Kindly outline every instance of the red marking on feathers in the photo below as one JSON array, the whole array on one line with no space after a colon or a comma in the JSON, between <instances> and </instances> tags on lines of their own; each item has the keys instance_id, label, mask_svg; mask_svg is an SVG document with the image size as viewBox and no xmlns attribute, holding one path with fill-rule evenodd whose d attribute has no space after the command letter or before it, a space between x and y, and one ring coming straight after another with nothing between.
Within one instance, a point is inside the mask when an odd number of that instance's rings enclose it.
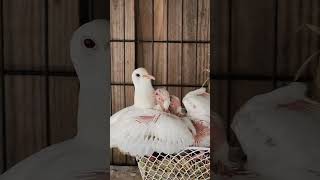
<instances>
[{"instance_id":1,"label":"red marking on feathers","mask_svg":"<svg viewBox=\"0 0 320 180\"><path fill-rule=\"evenodd\" d=\"M307 101L303 99L299 99L301 100L298 100L284 104L278 104L278 106L276 107L282 108L286 108L293 111L297 111L312 110L320 110L320 105L313 103Z\"/></svg>"},{"instance_id":2,"label":"red marking on feathers","mask_svg":"<svg viewBox=\"0 0 320 180\"><path fill-rule=\"evenodd\" d=\"M194 122L194 126L196 130L196 134L195 137L194 135L195 145L198 145L204 138L210 134L210 130L208 126L205 126L203 122L199 121L198 122Z\"/></svg>"},{"instance_id":3,"label":"red marking on feathers","mask_svg":"<svg viewBox=\"0 0 320 180\"><path fill-rule=\"evenodd\" d=\"M202 96L206 97L211 95L210 94L206 92L202 93L197 95Z\"/></svg>"},{"instance_id":4,"label":"red marking on feathers","mask_svg":"<svg viewBox=\"0 0 320 180\"><path fill-rule=\"evenodd\" d=\"M169 108L170 112L175 114L178 110L179 107L181 107L180 99L179 98L174 96L170 96L170 103Z\"/></svg>"},{"instance_id":5,"label":"red marking on feathers","mask_svg":"<svg viewBox=\"0 0 320 180\"><path fill-rule=\"evenodd\" d=\"M156 99L156 104L160 105L161 109L166 112L168 112L168 110L164 108L164 106L163 105L166 98L170 98L168 92L166 90L162 89L157 89L154 94L154 95Z\"/></svg>"},{"instance_id":6,"label":"red marking on feathers","mask_svg":"<svg viewBox=\"0 0 320 180\"><path fill-rule=\"evenodd\" d=\"M161 114L156 114L158 115L150 116L139 116L136 120L137 122L142 123L148 123L152 121L156 121L155 122L159 119L160 115Z\"/></svg>"}]
</instances>

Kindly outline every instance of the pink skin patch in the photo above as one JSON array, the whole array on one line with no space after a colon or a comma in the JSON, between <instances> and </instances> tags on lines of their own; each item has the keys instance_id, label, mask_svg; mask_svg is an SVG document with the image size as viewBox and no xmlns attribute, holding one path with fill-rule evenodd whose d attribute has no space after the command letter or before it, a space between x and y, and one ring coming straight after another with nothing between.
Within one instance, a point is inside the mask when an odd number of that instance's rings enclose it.
<instances>
[{"instance_id":1,"label":"pink skin patch","mask_svg":"<svg viewBox=\"0 0 320 180\"><path fill-rule=\"evenodd\" d=\"M203 96L206 97L210 96L210 94L206 92L199 94L199 96Z\"/></svg>"},{"instance_id":2,"label":"pink skin patch","mask_svg":"<svg viewBox=\"0 0 320 180\"><path fill-rule=\"evenodd\" d=\"M138 116L138 118L136 120L137 122L142 123L148 123L152 121L156 122L159 118L160 116L160 114L156 114L158 115L150 116Z\"/></svg>"},{"instance_id":3,"label":"pink skin patch","mask_svg":"<svg viewBox=\"0 0 320 180\"><path fill-rule=\"evenodd\" d=\"M163 105L165 100L165 99L169 98L169 95L167 91L162 89L158 89L156 90L154 96L155 94L156 104L159 104L161 108L163 111L167 111L164 107Z\"/></svg>"},{"instance_id":4,"label":"pink skin patch","mask_svg":"<svg viewBox=\"0 0 320 180\"><path fill-rule=\"evenodd\" d=\"M181 108L181 103L179 98L175 96L170 96L170 102L169 111L174 114L178 116L182 116L184 114L180 114L178 111L179 108Z\"/></svg>"},{"instance_id":5,"label":"pink skin patch","mask_svg":"<svg viewBox=\"0 0 320 180\"><path fill-rule=\"evenodd\" d=\"M278 104L278 107L281 108L286 108L293 111L303 111L307 110L312 111L314 110L319 111L320 109L320 105L318 104L312 103L307 101L303 99L299 99L301 100L297 100L286 104Z\"/></svg>"},{"instance_id":6,"label":"pink skin patch","mask_svg":"<svg viewBox=\"0 0 320 180\"><path fill-rule=\"evenodd\" d=\"M196 130L196 135L194 136L195 144L195 145L199 145L202 140L207 136L210 134L210 130L209 127L205 126L203 122L202 121L198 121L194 123L194 126Z\"/></svg>"},{"instance_id":7,"label":"pink skin patch","mask_svg":"<svg viewBox=\"0 0 320 180\"><path fill-rule=\"evenodd\" d=\"M171 102L170 107L174 108L175 109L176 109L181 106L180 100L176 97L172 96L170 98Z\"/></svg>"}]
</instances>

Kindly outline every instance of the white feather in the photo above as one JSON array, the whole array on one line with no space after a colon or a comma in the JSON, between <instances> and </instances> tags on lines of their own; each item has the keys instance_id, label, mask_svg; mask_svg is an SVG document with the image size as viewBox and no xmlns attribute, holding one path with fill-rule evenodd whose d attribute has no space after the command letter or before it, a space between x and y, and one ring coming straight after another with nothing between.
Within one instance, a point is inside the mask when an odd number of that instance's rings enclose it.
<instances>
[{"instance_id":1,"label":"white feather","mask_svg":"<svg viewBox=\"0 0 320 180\"><path fill-rule=\"evenodd\" d=\"M161 152L169 154L176 153L185 148L193 144L193 136L186 123L176 116L163 112L157 110L149 109L145 109L133 107L128 107L126 111L122 111L120 114L116 114L118 119L114 120L118 123L111 124L110 131L111 136L110 143L111 147L118 147L122 152L127 153L133 156L137 156L150 155L154 152ZM160 116L156 121L152 121L145 123L141 123L136 120L141 116L153 116L161 114Z\"/></svg>"},{"instance_id":2,"label":"white feather","mask_svg":"<svg viewBox=\"0 0 320 180\"><path fill-rule=\"evenodd\" d=\"M127 153L133 156L139 156L150 155L154 152L160 152L169 154L176 153L190 146L194 143L193 134L195 130L189 119L182 119L174 115L159 110L162 110L160 106L155 106L155 101L154 90L151 84L150 78L153 78L144 68L138 68L132 74L132 78L135 88L134 105L121 110L115 114L110 119L110 146L119 148L122 152ZM143 116L155 117L143 122L141 120ZM169 107L170 101L168 102L164 102L166 107Z\"/></svg>"},{"instance_id":3,"label":"white feather","mask_svg":"<svg viewBox=\"0 0 320 180\"><path fill-rule=\"evenodd\" d=\"M208 94L204 94L206 93L206 89L204 88L200 88L198 89L190 92L186 94L182 101L187 111L187 116L194 122L202 121L206 122L207 128L211 129L210 128L210 95ZM209 147L210 145L210 134L207 135L207 136L202 139L198 145L200 146Z\"/></svg>"}]
</instances>

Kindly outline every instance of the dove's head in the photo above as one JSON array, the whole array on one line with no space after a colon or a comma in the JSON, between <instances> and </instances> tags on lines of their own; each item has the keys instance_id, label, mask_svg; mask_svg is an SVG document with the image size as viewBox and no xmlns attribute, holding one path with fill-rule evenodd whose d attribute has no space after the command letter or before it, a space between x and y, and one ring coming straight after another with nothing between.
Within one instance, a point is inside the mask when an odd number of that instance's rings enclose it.
<instances>
[{"instance_id":1,"label":"dove's head","mask_svg":"<svg viewBox=\"0 0 320 180\"><path fill-rule=\"evenodd\" d=\"M147 72L147 70L143 68L139 68L135 70L134 70L132 74L132 80L135 88L134 103L135 106L141 108L152 108L155 106L154 91L153 86L152 88L151 80L155 80L155 78Z\"/></svg>"},{"instance_id":2,"label":"dove's head","mask_svg":"<svg viewBox=\"0 0 320 180\"><path fill-rule=\"evenodd\" d=\"M151 75L149 74L145 68L139 68L135 70L134 70L132 74L132 78L133 84L134 84L136 88L137 87L141 86L140 87L148 85L151 85L151 80L155 80L155 78Z\"/></svg>"},{"instance_id":3,"label":"dove's head","mask_svg":"<svg viewBox=\"0 0 320 180\"><path fill-rule=\"evenodd\" d=\"M73 64L81 83L87 83L91 84L93 82L100 81L100 80L104 82L107 81L107 64L110 60L109 54L110 56L109 33L109 25L108 21L104 20L95 20L90 22L83 25L75 31L72 37L70 45L70 51L71 57Z\"/></svg>"},{"instance_id":4,"label":"dove's head","mask_svg":"<svg viewBox=\"0 0 320 180\"><path fill-rule=\"evenodd\" d=\"M158 88L160 89L156 89L155 93L156 103L161 105L164 109L164 110L168 110L170 103L170 97L169 93L166 89L162 88Z\"/></svg>"}]
</instances>

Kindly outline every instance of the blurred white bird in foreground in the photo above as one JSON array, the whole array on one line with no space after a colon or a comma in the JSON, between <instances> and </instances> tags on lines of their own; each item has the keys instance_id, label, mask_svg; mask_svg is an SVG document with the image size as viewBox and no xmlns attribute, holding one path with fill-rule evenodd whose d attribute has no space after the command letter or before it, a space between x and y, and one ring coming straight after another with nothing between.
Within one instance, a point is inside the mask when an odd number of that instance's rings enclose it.
<instances>
[{"instance_id":1,"label":"blurred white bird in foreground","mask_svg":"<svg viewBox=\"0 0 320 180\"><path fill-rule=\"evenodd\" d=\"M292 83L286 86L265 94L255 96L244 105L235 116L233 122L232 127L247 157L247 167L258 174L257 180L282 180L286 179L295 180L300 180L304 179L313 180L318 180L320 173L320 140L319 142L320 133L319 129L320 125L320 104L306 99L307 85L302 83ZM236 180L245 178L232 178Z\"/></svg>"},{"instance_id":2,"label":"blurred white bird in foreground","mask_svg":"<svg viewBox=\"0 0 320 180\"><path fill-rule=\"evenodd\" d=\"M155 78L149 74L144 68L138 68L132 74L132 80L135 88L134 99L134 105L123 109L113 115L110 119L110 146L119 148L120 151L127 153L133 156L139 156L150 155L155 152L160 152L168 154L176 153L187 147L191 146L194 142L192 131L190 131L187 124L180 118L172 114L157 110L155 107L157 102L155 96L155 92L150 81ZM166 101L161 101L163 107L168 107Z\"/></svg>"},{"instance_id":3,"label":"blurred white bird in foreground","mask_svg":"<svg viewBox=\"0 0 320 180\"><path fill-rule=\"evenodd\" d=\"M107 154L105 148L107 144L107 127L105 123L105 117L106 111L108 90L106 86L107 78L107 64L109 56L109 26L107 20L95 20L83 25L74 32L70 47L72 61L80 81L79 103L77 120L78 124L78 129L77 136L68 140L48 147L18 163L0 176L0 180L78 180L78 175L84 172L99 169L105 169L107 166Z\"/></svg>"}]
</instances>

